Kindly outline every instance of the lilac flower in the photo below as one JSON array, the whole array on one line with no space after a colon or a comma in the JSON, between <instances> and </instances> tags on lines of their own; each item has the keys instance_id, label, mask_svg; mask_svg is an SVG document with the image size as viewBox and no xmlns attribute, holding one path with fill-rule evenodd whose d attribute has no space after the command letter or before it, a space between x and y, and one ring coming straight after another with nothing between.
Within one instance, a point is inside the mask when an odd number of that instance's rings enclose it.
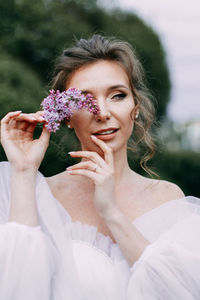
<instances>
[{"instance_id":1,"label":"lilac flower","mask_svg":"<svg viewBox=\"0 0 200 300\"><path fill-rule=\"evenodd\" d=\"M99 114L100 110L95 100L91 94L84 94L79 90L75 88L69 88L68 90L61 92L59 90L55 91L56 90L50 90L50 94L42 101L41 105L44 112L44 118L47 124L45 125L48 131L52 132L56 132L60 127L60 123L64 120L69 121L72 116L74 111L77 110L85 109L94 114L95 115Z\"/></svg>"}]
</instances>

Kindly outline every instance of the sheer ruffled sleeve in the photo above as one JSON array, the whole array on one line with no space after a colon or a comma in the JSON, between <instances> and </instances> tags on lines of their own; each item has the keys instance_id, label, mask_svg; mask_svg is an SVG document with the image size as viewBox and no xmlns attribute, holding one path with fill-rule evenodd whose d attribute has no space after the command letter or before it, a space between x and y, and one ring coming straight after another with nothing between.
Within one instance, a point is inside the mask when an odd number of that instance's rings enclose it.
<instances>
[{"instance_id":1,"label":"sheer ruffled sleeve","mask_svg":"<svg viewBox=\"0 0 200 300\"><path fill-rule=\"evenodd\" d=\"M141 224L137 224L139 228L143 230L144 235L149 236L149 240L154 240L145 250L140 258L134 265L131 270L131 275L128 286L127 295L128 300L136 299L139 300L172 300L183 299L192 300L199 299L200 291L200 203L200 199L192 197L187 198L173 202L154 211L140 220ZM142 228L142 223L146 226Z\"/></svg>"},{"instance_id":2,"label":"sheer ruffled sleeve","mask_svg":"<svg viewBox=\"0 0 200 300\"><path fill-rule=\"evenodd\" d=\"M53 245L46 235L42 231L40 226L31 227L14 222L7 222L8 218L10 203L10 166L8 162L2 162L0 165L0 271L0 298L6 300L20 300L25 299L34 300L38 299L47 300L51 300L51 283L55 268L54 257L55 255Z\"/></svg>"},{"instance_id":3,"label":"sheer ruffled sleeve","mask_svg":"<svg viewBox=\"0 0 200 300\"><path fill-rule=\"evenodd\" d=\"M0 162L0 224L7 222L8 218L9 211L10 207L10 164L7 162Z\"/></svg>"}]
</instances>

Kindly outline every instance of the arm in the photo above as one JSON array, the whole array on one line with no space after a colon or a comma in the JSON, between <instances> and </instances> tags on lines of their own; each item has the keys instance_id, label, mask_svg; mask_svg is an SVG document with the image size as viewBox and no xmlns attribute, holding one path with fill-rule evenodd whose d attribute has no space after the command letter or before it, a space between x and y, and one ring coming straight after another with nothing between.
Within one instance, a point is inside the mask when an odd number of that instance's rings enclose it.
<instances>
[{"instance_id":1,"label":"arm","mask_svg":"<svg viewBox=\"0 0 200 300\"><path fill-rule=\"evenodd\" d=\"M50 240L43 232L38 224L37 212L35 194L36 176L39 165L48 142L48 135L43 132L38 140L33 140L32 135L37 122L40 121L39 115L34 114L34 120L28 115L17 113L8 113L1 121L1 142L3 146L10 164L0 164L0 221L4 224L0 224L0 265L1 269L0 276L0 289L2 299L11 299L20 300L25 298L34 300L39 299L49 300L51 296L52 284L52 275L55 270L55 249ZM10 213L8 203L9 189L11 189L11 198Z\"/></svg>"},{"instance_id":2,"label":"arm","mask_svg":"<svg viewBox=\"0 0 200 300\"><path fill-rule=\"evenodd\" d=\"M132 267L133 265L139 258L145 249L149 244L149 243L144 237L136 228L126 216L118 209L114 209L107 214L105 214L103 218L107 226L110 230L116 241L130 265Z\"/></svg>"},{"instance_id":3,"label":"arm","mask_svg":"<svg viewBox=\"0 0 200 300\"><path fill-rule=\"evenodd\" d=\"M138 259L146 247L149 243L130 221L125 217L118 207L116 203L113 158L112 150L102 141L96 138L92 138L96 143L104 152L105 156L105 160L95 152L85 151L70 152L71 156L78 157L87 158L87 161L81 162L67 169L70 175L81 175L86 176L93 180L94 184L95 184L94 201L95 206L98 213L104 221L112 233L116 241L130 265L132 266L134 262Z\"/></svg>"},{"instance_id":4,"label":"arm","mask_svg":"<svg viewBox=\"0 0 200 300\"><path fill-rule=\"evenodd\" d=\"M35 189L36 175L32 172L17 171L16 169L12 168L11 171L11 200L10 213L8 221L13 221L27 225L32 226L36 226L39 224L38 221L37 210L35 196Z\"/></svg>"},{"instance_id":5,"label":"arm","mask_svg":"<svg viewBox=\"0 0 200 300\"><path fill-rule=\"evenodd\" d=\"M9 213L9 198L11 167L8 162L2 162L0 165L0 270L0 283L1 299L13 299L17 300L26 299L30 299L35 300L40 299L49 300L52 289L52 275L55 271L57 264L57 251L48 237L42 230L40 226L28 226L16 221L7 222Z\"/></svg>"},{"instance_id":6,"label":"arm","mask_svg":"<svg viewBox=\"0 0 200 300\"><path fill-rule=\"evenodd\" d=\"M32 227L21 224L10 222L0 225L0 265L1 269L0 276L0 283L1 299L13 299L17 300L26 299L39 300L37 299L48 300L51 298L52 282L52 275L55 270L55 252L52 244L39 227Z\"/></svg>"},{"instance_id":7,"label":"arm","mask_svg":"<svg viewBox=\"0 0 200 300\"><path fill-rule=\"evenodd\" d=\"M9 221L14 221L25 224L30 226L34 226L38 225L37 211L35 197L35 184L37 171L47 148L50 134L43 125L42 133L39 139L33 139L33 135L35 127L38 122L44 122L41 116L41 112L33 114L23 114L20 112L9 112L1 121L1 142L11 166L11 205Z\"/></svg>"},{"instance_id":8,"label":"arm","mask_svg":"<svg viewBox=\"0 0 200 300\"><path fill-rule=\"evenodd\" d=\"M148 222L154 226L159 226L159 235L151 245L147 247L142 256L133 267L127 288L126 300L139 299L147 300L150 299L160 299L164 300L175 299L194 299L199 297L200 289L199 281L200 279L199 273L200 267L200 237L198 228L200 228L200 199L193 197L187 197L187 199L183 199L179 201L172 201L166 208L164 207L160 210L152 214ZM164 226L160 223L168 223L172 224Z\"/></svg>"},{"instance_id":9,"label":"arm","mask_svg":"<svg viewBox=\"0 0 200 300\"><path fill-rule=\"evenodd\" d=\"M131 267L137 261L149 243L144 237L136 228L128 218L118 209L114 209L114 210L109 212L109 213L104 215L104 220L107 226L110 230L123 253ZM157 206L171 200L183 198L184 195L181 189L176 185L172 183L166 181L162 181L161 187L157 193L158 202Z\"/></svg>"}]
</instances>

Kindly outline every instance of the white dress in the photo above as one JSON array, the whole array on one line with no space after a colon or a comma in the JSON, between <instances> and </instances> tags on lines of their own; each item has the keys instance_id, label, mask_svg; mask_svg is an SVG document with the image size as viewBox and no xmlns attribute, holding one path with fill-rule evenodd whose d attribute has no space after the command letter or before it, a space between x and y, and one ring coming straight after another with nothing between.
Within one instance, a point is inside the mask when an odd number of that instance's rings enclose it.
<instances>
[{"instance_id":1,"label":"white dress","mask_svg":"<svg viewBox=\"0 0 200 300\"><path fill-rule=\"evenodd\" d=\"M53 196L44 177L39 172L37 177L36 196L40 225L36 227L31 227L14 222L8 222L10 202L10 166L8 162L1 162L0 167L0 300L113 300L189 300L200 299L200 199L191 197L170 201L137 218L133 223L137 228L150 242L138 261L130 268L119 247L109 238L98 232L94 226L84 225L79 222L72 222L71 218L67 212Z\"/></svg>"}]
</instances>

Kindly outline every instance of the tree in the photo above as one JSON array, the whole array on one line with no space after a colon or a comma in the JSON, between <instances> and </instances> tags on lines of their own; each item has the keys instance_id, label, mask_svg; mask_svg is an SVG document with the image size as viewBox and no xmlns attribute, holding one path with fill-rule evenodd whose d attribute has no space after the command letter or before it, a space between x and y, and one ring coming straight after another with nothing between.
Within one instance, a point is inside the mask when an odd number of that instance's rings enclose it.
<instances>
[{"instance_id":1,"label":"tree","mask_svg":"<svg viewBox=\"0 0 200 300\"><path fill-rule=\"evenodd\" d=\"M160 42L158 35L138 17L132 13L122 12L118 10L107 12L102 8L98 6L96 0L90 0L84 1L76 0L72 1L68 0L37 0L33 1L19 0L9 0L8 3L1 1L0 6L1 15L0 17L2 30L0 34L1 42L5 51L23 61L38 73L44 84L48 83L54 59L66 47L72 44L75 35L78 38L91 36L94 32L98 32L124 39L130 42L136 50L141 61L145 69L148 80L147 83L158 102L158 117L165 115L167 103L169 99L170 83L168 71L165 59L165 53Z\"/></svg>"},{"instance_id":2,"label":"tree","mask_svg":"<svg viewBox=\"0 0 200 300\"><path fill-rule=\"evenodd\" d=\"M79 38L83 37L87 38L94 33L99 33L127 40L131 43L136 50L141 60L146 72L148 79L147 83L152 92L158 100L158 117L161 117L165 112L166 106L169 99L169 91L170 87L168 71L166 64L164 51L156 33L140 19L136 15L116 10L107 12L99 6L97 0L37 0L33 1L19 0L8 0L6 1L0 1L0 38L1 42L0 55L1 64L0 65L1 91L0 99L1 109L1 116L10 110L21 109L26 112L35 111L39 108L39 104L47 91L55 58L62 52L65 47L71 46L75 37ZM44 161L41 167L42 171L47 175L55 173L64 168L66 163L64 157L61 153L66 153L69 144L77 145L77 141L73 135L68 137L67 143L63 143L63 138L67 133L64 127L58 134L52 135L51 144L48 150ZM48 166L50 161L56 163L51 165L51 172ZM36 129L36 136L40 133Z\"/></svg>"},{"instance_id":3,"label":"tree","mask_svg":"<svg viewBox=\"0 0 200 300\"><path fill-rule=\"evenodd\" d=\"M39 78L37 74L26 65L18 59L15 59L6 54L0 53L0 91L1 89L0 98L0 102L1 106L0 117L1 118L9 111L22 110L25 112L30 112L38 110L40 107L40 102L44 96L44 89Z\"/></svg>"}]
</instances>

